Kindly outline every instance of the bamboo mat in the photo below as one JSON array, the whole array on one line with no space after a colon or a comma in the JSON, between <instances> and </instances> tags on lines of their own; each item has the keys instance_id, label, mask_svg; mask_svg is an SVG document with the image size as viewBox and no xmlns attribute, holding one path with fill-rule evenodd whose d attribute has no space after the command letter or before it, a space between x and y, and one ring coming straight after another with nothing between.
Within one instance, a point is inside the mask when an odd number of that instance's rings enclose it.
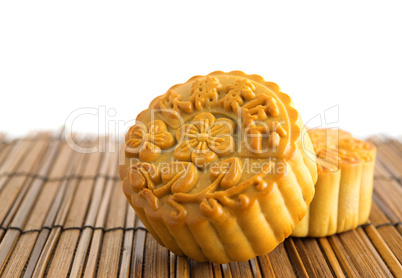
<instances>
[{"instance_id":1,"label":"bamboo mat","mask_svg":"<svg viewBox=\"0 0 402 278\"><path fill-rule=\"evenodd\" d=\"M376 166L372 210L369 223L349 232L324 238L289 238L270 253L245 262L220 265L191 261L185 257L178 257L156 243L137 218L122 193L120 179L117 174L118 158L118 147L111 143L106 150L84 154L71 149L67 143L49 133L37 133L24 138L7 141L0 135L0 277L69 277L90 276L109 277L284 277L385 277L402 277L402 144L400 140L379 136L369 139L378 146L378 157ZM76 138L79 146L89 148L108 141L107 138L84 138Z\"/></svg>"}]
</instances>

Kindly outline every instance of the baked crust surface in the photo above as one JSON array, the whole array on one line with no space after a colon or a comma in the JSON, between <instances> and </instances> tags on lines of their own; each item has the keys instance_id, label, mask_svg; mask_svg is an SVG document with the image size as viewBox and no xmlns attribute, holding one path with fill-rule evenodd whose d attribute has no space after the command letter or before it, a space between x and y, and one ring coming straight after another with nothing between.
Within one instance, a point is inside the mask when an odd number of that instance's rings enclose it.
<instances>
[{"instance_id":1,"label":"baked crust surface","mask_svg":"<svg viewBox=\"0 0 402 278\"><path fill-rule=\"evenodd\" d=\"M318 175L318 180L316 186L316 193L306 216L296 227L292 233L292 236L304 237L306 236L321 237L335 234L353 229L367 221L370 213L372 197L374 168L376 153L376 149L374 145L369 142L363 141L353 138L351 134L342 130L320 129L314 129L309 132L317 157Z\"/></svg>"},{"instance_id":2,"label":"baked crust surface","mask_svg":"<svg viewBox=\"0 0 402 278\"><path fill-rule=\"evenodd\" d=\"M271 251L290 234L297 223L303 218L314 195L314 187L317 177L316 161L312 144L301 119L289 96L283 93L275 83L265 81L259 75L248 75L239 71L227 72L214 72L204 76L195 76L184 83L173 86L164 94L154 99L148 108L137 116L136 124L128 130L122 150L122 160L119 170L123 183L123 191L140 219L157 241L178 255L186 255L192 259L202 262L226 263L232 261L244 261Z\"/></svg>"}]
</instances>

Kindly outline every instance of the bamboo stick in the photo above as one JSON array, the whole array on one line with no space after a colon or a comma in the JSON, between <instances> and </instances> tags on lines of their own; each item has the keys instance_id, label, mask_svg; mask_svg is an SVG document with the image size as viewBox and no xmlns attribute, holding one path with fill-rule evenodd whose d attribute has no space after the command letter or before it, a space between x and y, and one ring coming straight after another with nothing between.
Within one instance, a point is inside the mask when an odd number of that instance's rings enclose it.
<instances>
[{"instance_id":1,"label":"bamboo stick","mask_svg":"<svg viewBox=\"0 0 402 278\"><path fill-rule=\"evenodd\" d=\"M258 260L257 258L254 258L250 260L249 261L253 275L253 277L262 277L262 275L261 270L259 265Z\"/></svg>"},{"instance_id":2,"label":"bamboo stick","mask_svg":"<svg viewBox=\"0 0 402 278\"><path fill-rule=\"evenodd\" d=\"M24 267L33 248L36 241L37 235L38 237L39 232L31 232L29 233L20 235L11 254L2 274L5 277L20 277L24 269Z\"/></svg>"},{"instance_id":3,"label":"bamboo stick","mask_svg":"<svg viewBox=\"0 0 402 278\"><path fill-rule=\"evenodd\" d=\"M123 240L124 232L121 228L117 230L112 230L105 233L101 251L97 275L99 277L118 277L120 256L120 252ZM113 186L113 190L109 207L106 225L106 230L124 227L125 225L127 202L121 188L121 181L114 181Z\"/></svg>"},{"instance_id":4,"label":"bamboo stick","mask_svg":"<svg viewBox=\"0 0 402 278\"><path fill-rule=\"evenodd\" d=\"M27 177L23 183L18 195L14 201L5 218L2 223L3 228L8 228L21 203L26 194L27 191L32 182L33 178L34 177ZM0 241L2 240L6 230L1 229L0 232ZM38 168L40 167L35 167Z\"/></svg>"},{"instance_id":5,"label":"bamboo stick","mask_svg":"<svg viewBox=\"0 0 402 278\"><path fill-rule=\"evenodd\" d=\"M3 202L0 202L0 223L2 223L5 227L4 223L7 216L14 204L15 204L16 200L21 193L25 184L32 181L32 177L22 176L14 176L16 177L11 177L8 182L4 189L0 192L0 198Z\"/></svg>"},{"instance_id":6,"label":"bamboo stick","mask_svg":"<svg viewBox=\"0 0 402 278\"><path fill-rule=\"evenodd\" d=\"M124 239L123 250L121 257L120 272L119 277L121 278L125 278L129 277L130 271L131 254L133 253L134 231L135 230L131 230L135 227L135 214L133 209L129 206L127 201L125 201L126 209L126 219L125 224L126 230L124 235ZM120 184L119 188L121 189L121 181Z\"/></svg>"},{"instance_id":7,"label":"bamboo stick","mask_svg":"<svg viewBox=\"0 0 402 278\"><path fill-rule=\"evenodd\" d=\"M232 277L253 277L253 274L249 261L245 261L247 262L233 262L229 263ZM205 277L207 276L202 276Z\"/></svg>"},{"instance_id":8,"label":"bamboo stick","mask_svg":"<svg viewBox=\"0 0 402 278\"><path fill-rule=\"evenodd\" d=\"M386 243L373 225L369 225L364 229L370 239L372 243L381 256L377 255L376 258L385 273L387 273L389 268L394 276L398 277L402 277L402 267L398 260L392 252ZM363 229L359 226L358 231L362 238L364 237ZM386 266L384 265L382 259L386 264Z\"/></svg>"},{"instance_id":9,"label":"bamboo stick","mask_svg":"<svg viewBox=\"0 0 402 278\"><path fill-rule=\"evenodd\" d=\"M17 167L23 156L28 149L29 145L34 143L27 140L17 140L13 147L9 152L8 156L7 156L5 161L1 164L0 171L0 176L3 176L8 175L15 172L15 168ZM3 183L0 183L0 191L4 185Z\"/></svg>"},{"instance_id":10,"label":"bamboo stick","mask_svg":"<svg viewBox=\"0 0 402 278\"><path fill-rule=\"evenodd\" d=\"M368 139L368 141L376 145L377 149L377 153L378 153L375 165L374 173L374 177L377 178L382 178L389 179L393 177L393 175L386 165L387 165L387 159L384 160L383 156L381 155L382 151L382 145L384 145L383 136L375 135Z\"/></svg>"},{"instance_id":11,"label":"bamboo stick","mask_svg":"<svg viewBox=\"0 0 402 278\"><path fill-rule=\"evenodd\" d=\"M5 217L15 201L21 189L26 181L28 177L25 175L20 176L16 175L18 176L13 176L7 179L7 182L4 182L1 186L4 188L0 189L0 200L3 200L0 204L0 223L3 222ZM11 166L13 171L17 171L27 173L31 172L33 174L31 171L35 164L39 162L46 149L48 142L44 141L25 141L23 150L29 149L33 149L33 151L28 153L25 159L22 160L20 164ZM20 162L20 157L14 161ZM20 154L16 154L17 157Z\"/></svg>"},{"instance_id":12,"label":"bamboo stick","mask_svg":"<svg viewBox=\"0 0 402 278\"><path fill-rule=\"evenodd\" d=\"M22 228L23 224L24 225L28 215L35 202L36 198L40 192L41 189L45 182L42 178L35 178L32 183L25 197L11 223L12 226ZM38 174L38 175L45 178L53 165L54 160L60 147L60 142L58 141L51 142L47 151L46 155L43 160L43 163ZM46 144L43 145L46 146Z\"/></svg>"},{"instance_id":13,"label":"bamboo stick","mask_svg":"<svg viewBox=\"0 0 402 278\"><path fill-rule=\"evenodd\" d=\"M399 153L399 151L395 151L395 149L390 144L382 142L381 144L377 144L377 159L382 162L383 165L391 172L394 177L398 178L402 178L402 157Z\"/></svg>"},{"instance_id":14,"label":"bamboo stick","mask_svg":"<svg viewBox=\"0 0 402 278\"><path fill-rule=\"evenodd\" d=\"M402 206L400 205L402 198L402 187L396 181L392 180L388 181L389 180L376 180L374 183L374 191L373 189L375 199L387 216L394 223L402 221Z\"/></svg>"},{"instance_id":15,"label":"bamboo stick","mask_svg":"<svg viewBox=\"0 0 402 278\"><path fill-rule=\"evenodd\" d=\"M86 218L84 226L94 226L96 219L106 181L106 176L113 167L113 161L109 158L111 158L111 154L106 152L103 157L101 167L97 177L95 181L94 190L91 197L91 201ZM75 254L73 263L70 274L71 277L80 277L83 273L85 262L93 231L90 227L84 229L81 235L79 243ZM95 239L100 242L100 235L98 231L96 234L97 238ZM114 165L116 165L116 161Z\"/></svg>"},{"instance_id":16,"label":"bamboo stick","mask_svg":"<svg viewBox=\"0 0 402 278\"><path fill-rule=\"evenodd\" d=\"M68 166L68 168L65 174L65 178L61 182L56 196L53 202L51 207L48 212L45 220L42 226L48 227L52 227L57 216L59 210L63 203L63 198L69 195L68 186L73 189L72 179L71 175L75 172L79 172L81 167L84 160L84 156L78 154L72 157L73 159ZM37 265L40 267L41 264L46 264L51 254L50 250L46 249L46 244L51 243L57 238L58 240L59 233L57 234L54 229L49 230L47 229L42 229L40 233L37 241L31 255L23 277L31 277L33 274ZM38 276L44 276L44 266L43 271L35 273ZM46 257L46 253L48 256L45 261L42 260ZM59 231L62 229L56 229ZM42 253L43 249L45 251ZM51 251L53 251L52 247Z\"/></svg>"},{"instance_id":17,"label":"bamboo stick","mask_svg":"<svg viewBox=\"0 0 402 278\"><path fill-rule=\"evenodd\" d=\"M374 178L377 179L390 179L392 178L392 174L388 169L383 163L382 161L378 160L377 159L375 163L374 174Z\"/></svg>"},{"instance_id":18,"label":"bamboo stick","mask_svg":"<svg viewBox=\"0 0 402 278\"><path fill-rule=\"evenodd\" d=\"M354 231L359 234L360 238L367 248L371 254L370 258L373 258L379 266L384 274L388 277L392 276L390 270L386 264L385 263L383 259L378 252L378 248L376 251L376 247L380 247L379 245L375 246L372 244L377 242L371 242L370 239L361 227L359 227ZM388 252L387 255L391 255Z\"/></svg>"},{"instance_id":19,"label":"bamboo stick","mask_svg":"<svg viewBox=\"0 0 402 278\"><path fill-rule=\"evenodd\" d=\"M288 254L293 266L294 266L299 277L308 277L308 274L299 253L298 254L297 249L293 240L293 238L287 238L284 243Z\"/></svg>"},{"instance_id":20,"label":"bamboo stick","mask_svg":"<svg viewBox=\"0 0 402 278\"><path fill-rule=\"evenodd\" d=\"M311 238L299 239L301 238L293 238L294 242L301 259L305 267L307 272L310 277L329 277L333 276L328 264L327 264L324 256L320 249L320 248L316 240Z\"/></svg>"},{"instance_id":21,"label":"bamboo stick","mask_svg":"<svg viewBox=\"0 0 402 278\"><path fill-rule=\"evenodd\" d=\"M168 277L169 273L169 251L164 247L158 244L155 239L151 236L146 236L146 243L144 263L145 263L143 277ZM198 276L201 277L209 277L207 276Z\"/></svg>"},{"instance_id":22,"label":"bamboo stick","mask_svg":"<svg viewBox=\"0 0 402 278\"><path fill-rule=\"evenodd\" d=\"M381 140L386 141L390 148L396 152L398 156L402 156L402 144L396 138L392 138L392 137L387 136L383 139Z\"/></svg>"},{"instance_id":23,"label":"bamboo stick","mask_svg":"<svg viewBox=\"0 0 402 278\"><path fill-rule=\"evenodd\" d=\"M265 255L261 256L257 256L261 271L264 275L266 277L275 277L275 273L272 265L268 255Z\"/></svg>"},{"instance_id":24,"label":"bamboo stick","mask_svg":"<svg viewBox=\"0 0 402 278\"><path fill-rule=\"evenodd\" d=\"M61 184L61 179L56 181L45 181L39 194L32 208L25 225L23 231L36 230L40 230L43 225L46 215L51 206L53 200ZM13 252L3 274L13 276L20 276L24 268L26 262L31 253L34 244L40 232L30 232L30 233L21 235L21 237L18 241L16 248ZM62 160L56 158L51 172L55 169L62 169L58 171L65 171L64 167L69 165ZM62 147L57 157L63 156L68 162L72 154L71 149Z\"/></svg>"},{"instance_id":25,"label":"bamboo stick","mask_svg":"<svg viewBox=\"0 0 402 278\"><path fill-rule=\"evenodd\" d=\"M296 274L290 260L290 257L286 251L284 243L281 243L272 251L268 254L269 259L271 263L272 269L275 271L273 272L278 274L278 276L287 277L296 277Z\"/></svg>"},{"instance_id":26,"label":"bamboo stick","mask_svg":"<svg viewBox=\"0 0 402 278\"><path fill-rule=\"evenodd\" d=\"M176 256L176 271L175 276L179 278L186 278L190 277L190 269L189 260L187 257L183 256Z\"/></svg>"},{"instance_id":27,"label":"bamboo stick","mask_svg":"<svg viewBox=\"0 0 402 278\"><path fill-rule=\"evenodd\" d=\"M399 151L399 155L402 156L402 145L401 141L395 138L390 139L392 140L393 145L395 149Z\"/></svg>"},{"instance_id":28,"label":"bamboo stick","mask_svg":"<svg viewBox=\"0 0 402 278\"><path fill-rule=\"evenodd\" d=\"M14 147L15 145L15 141L13 141L9 143L1 143L0 146L0 170L3 166L5 162L6 164L8 159L13 159L9 155ZM6 173L1 173L1 170L0 172L0 177L1 177Z\"/></svg>"},{"instance_id":29,"label":"bamboo stick","mask_svg":"<svg viewBox=\"0 0 402 278\"><path fill-rule=\"evenodd\" d=\"M170 278L174 278L176 273L176 257L174 253L170 252L169 253L169 276Z\"/></svg>"},{"instance_id":30,"label":"bamboo stick","mask_svg":"<svg viewBox=\"0 0 402 278\"><path fill-rule=\"evenodd\" d=\"M53 259L50 261L50 265L48 271L48 276L53 277L65 277L68 275L73 259L76 246L81 233L76 227L82 227L91 196L95 180L90 178L81 178L76 185L75 191L70 192L70 194L61 207L55 221L55 225L60 225L64 227L64 231L62 233L60 229L55 229L55 234L60 233L60 236L56 244L50 244L49 249L55 248ZM90 154L85 154L87 157L85 169L82 175L85 176L95 176L98 170L99 162L100 164L101 153L92 153ZM44 267L43 263L39 271L44 271ZM49 252L47 255L46 259L49 259Z\"/></svg>"},{"instance_id":31,"label":"bamboo stick","mask_svg":"<svg viewBox=\"0 0 402 278\"><path fill-rule=\"evenodd\" d=\"M191 260L190 261L190 276L193 277L212 277L213 275L212 264L210 263L201 263ZM242 276L245 277L247 276Z\"/></svg>"},{"instance_id":32,"label":"bamboo stick","mask_svg":"<svg viewBox=\"0 0 402 278\"><path fill-rule=\"evenodd\" d=\"M385 225L387 226L382 226L377 228L376 230L380 233L381 237L386 243L398 260L402 265L402 236L400 232L393 226L389 225Z\"/></svg>"},{"instance_id":33,"label":"bamboo stick","mask_svg":"<svg viewBox=\"0 0 402 278\"><path fill-rule=\"evenodd\" d=\"M51 209L53 201L57 194L62 184L65 180L62 179L66 173L72 172L72 167L68 167L70 162L70 165L74 165L74 161L75 162L72 150L71 150L66 144L62 145L59 153L56 159L53 164L52 169L47 177L50 179L45 181L41 192L38 197L37 200L32 209L32 212L23 230L40 229L42 226L46 219L47 212ZM52 180L57 175L58 179Z\"/></svg>"},{"instance_id":34,"label":"bamboo stick","mask_svg":"<svg viewBox=\"0 0 402 278\"><path fill-rule=\"evenodd\" d=\"M80 234L80 230L68 230L62 232L60 236L56 242L57 247L50 262L49 267L47 271L47 277L68 277L71 264ZM55 231L60 230L61 233L62 228L56 228ZM52 233L49 237L53 237ZM35 273L37 272L35 268ZM45 270L42 272L45 273Z\"/></svg>"},{"instance_id":35,"label":"bamboo stick","mask_svg":"<svg viewBox=\"0 0 402 278\"><path fill-rule=\"evenodd\" d=\"M139 229L135 232L134 239L134 245L132 258L130 270L130 277L134 277L138 278L143 277L143 271L145 252L145 242L148 236L147 237L147 232L144 231L145 228L141 221L137 218L136 217L135 228Z\"/></svg>"},{"instance_id":36,"label":"bamboo stick","mask_svg":"<svg viewBox=\"0 0 402 278\"><path fill-rule=\"evenodd\" d=\"M375 226L377 230L381 235L381 236L398 259L401 264L402 262L402 236L401 234L394 225L388 225L393 223L386 217L384 213L377 204L377 202L373 200L371 213L370 215L370 219Z\"/></svg>"},{"instance_id":37,"label":"bamboo stick","mask_svg":"<svg viewBox=\"0 0 402 278\"><path fill-rule=\"evenodd\" d=\"M15 227L22 228L36 198L44 182L42 179L34 179L24 199L12 221L11 226ZM11 230L6 233L4 238L0 244L0 272L3 271L5 264L20 233L20 230ZM59 146L59 142L52 142L50 148L49 148L39 173L42 176L46 176L50 169L55 156L56 156Z\"/></svg>"},{"instance_id":38,"label":"bamboo stick","mask_svg":"<svg viewBox=\"0 0 402 278\"><path fill-rule=\"evenodd\" d=\"M232 276L229 264L222 264L224 265L220 265L222 274L222 277L227 278L232 278Z\"/></svg>"},{"instance_id":39,"label":"bamboo stick","mask_svg":"<svg viewBox=\"0 0 402 278\"><path fill-rule=\"evenodd\" d=\"M375 226L382 225L389 223L390 223L390 220L386 217L384 213L380 208L375 199L373 198L371 210L369 217L369 219Z\"/></svg>"},{"instance_id":40,"label":"bamboo stick","mask_svg":"<svg viewBox=\"0 0 402 278\"><path fill-rule=\"evenodd\" d=\"M97 262L101 248L103 233L102 229L96 229L93 233L90 250L88 254L88 258L84 274L85 277L94 277L96 273ZM99 208L97 211L97 216L96 220L94 224L96 228L100 227L105 228L105 224L106 220L108 206L111 198L113 187L115 184L115 180L108 178L106 182L106 187L104 192L102 198ZM117 156L108 158L111 163L109 163L110 168L115 170L108 173L112 175L117 171ZM109 262L109 268L113 263L114 262ZM122 244L120 242L119 246Z\"/></svg>"},{"instance_id":41,"label":"bamboo stick","mask_svg":"<svg viewBox=\"0 0 402 278\"><path fill-rule=\"evenodd\" d=\"M338 235L339 238L348 254L349 260L356 268L361 275L370 275L374 277L381 277L385 275L382 268L378 263L378 262L372 255L363 241L363 240L359 235L356 230L350 230L352 231L342 233Z\"/></svg>"},{"instance_id":42,"label":"bamboo stick","mask_svg":"<svg viewBox=\"0 0 402 278\"><path fill-rule=\"evenodd\" d=\"M320 237L322 238L318 238L318 240L322 249L323 250L335 276L339 278L341 278L345 277L341 266L337 259L333 249L331 247L327 237Z\"/></svg>"},{"instance_id":43,"label":"bamboo stick","mask_svg":"<svg viewBox=\"0 0 402 278\"><path fill-rule=\"evenodd\" d=\"M339 262L343 269L346 274L347 277L357 277L362 275L356 267L349 259L350 258L342 243L337 235L333 235L333 236L328 237L329 243L330 243L333 250L336 255Z\"/></svg>"},{"instance_id":44,"label":"bamboo stick","mask_svg":"<svg viewBox=\"0 0 402 278\"><path fill-rule=\"evenodd\" d=\"M217 264L213 264L212 269L213 267L213 276L216 277L223 277L223 275L221 265ZM230 276L231 278L231 273ZM229 272L230 274L230 271Z\"/></svg>"}]
</instances>

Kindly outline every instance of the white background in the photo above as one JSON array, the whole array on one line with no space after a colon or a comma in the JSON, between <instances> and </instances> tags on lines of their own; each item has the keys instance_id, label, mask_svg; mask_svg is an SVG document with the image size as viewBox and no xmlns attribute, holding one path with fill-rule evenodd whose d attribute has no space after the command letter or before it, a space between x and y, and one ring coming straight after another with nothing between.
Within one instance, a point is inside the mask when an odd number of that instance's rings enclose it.
<instances>
[{"instance_id":1,"label":"white background","mask_svg":"<svg viewBox=\"0 0 402 278\"><path fill-rule=\"evenodd\" d=\"M249 74L255 73L279 84L284 92L290 95L304 120L310 124L331 107L327 122L338 121L335 109L339 108L339 121L333 124L362 137L381 132L396 136L401 134L402 54L402 5L396 1L284 1L274 4L252 1L159 1L108 1L52 1L0 1L0 131L13 136L21 136L32 130L50 130L59 128L74 115L97 112L98 107L109 112L100 123L101 132L112 132L113 122L125 126L156 96L164 93L171 85L184 82L194 75L203 75L216 70L241 70ZM97 115L86 114L76 118L72 125L73 131L97 134L99 127Z\"/></svg>"}]
</instances>

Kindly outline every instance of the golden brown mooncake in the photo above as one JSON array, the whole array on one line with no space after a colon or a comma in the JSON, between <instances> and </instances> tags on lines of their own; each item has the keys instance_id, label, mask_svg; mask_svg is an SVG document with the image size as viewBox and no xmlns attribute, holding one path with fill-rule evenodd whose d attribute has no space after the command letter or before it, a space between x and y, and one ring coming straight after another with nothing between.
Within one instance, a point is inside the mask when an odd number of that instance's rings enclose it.
<instances>
[{"instance_id":1,"label":"golden brown mooncake","mask_svg":"<svg viewBox=\"0 0 402 278\"><path fill-rule=\"evenodd\" d=\"M304 236L322 237L342 232L353 229L367 221L370 213L372 197L374 168L376 149L373 144L353 138L351 134L342 130L328 129L316 129L308 131L314 147L317 158L318 172L318 179L315 187L316 191L315 195L306 216L296 227L291 236L306 237Z\"/></svg>"},{"instance_id":2,"label":"golden brown mooncake","mask_svg":"<svg viewBox=\"0 0 402 278\"><path fill-rule=\"evenodd\" d=\"M164 94L154 99L148 108L139 114L134 125L128 130L122 150L123 156L119 170L123 183L123 190L130 204L148 230L159 243L178 255L185 255L200 262L226 263L232 261L244 261L271 251L290 234L297 223L303 218L314 195L314 187L317 177L317 169L313 147L306 131L302 133L303 123L289 96L281 92L275 83L265 81L259 75L247 75L239 71L227 72L214 72L204 76L195 76L183 84L173 86Z\"/></svg>"}]
</instances>

